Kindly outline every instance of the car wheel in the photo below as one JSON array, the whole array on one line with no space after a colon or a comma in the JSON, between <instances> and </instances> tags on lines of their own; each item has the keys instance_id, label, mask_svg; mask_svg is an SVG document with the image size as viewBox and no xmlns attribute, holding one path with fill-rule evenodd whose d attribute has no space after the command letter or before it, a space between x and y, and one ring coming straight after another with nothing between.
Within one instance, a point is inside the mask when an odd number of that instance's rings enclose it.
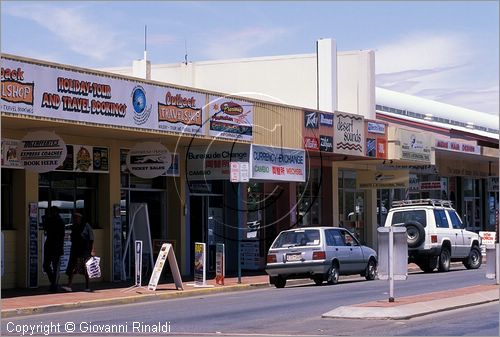
<instances>
[{"instance_id":1,"label":"car wheel","mask_svg":"<svg viewBox=\"0 0 500 337\"><path fill-rule=\"evenodd\" d=\"M433 272L436 267L437 267L438 263L438 258L437 256L433 256L433 257L426 258L418 262L417 264L421 270L427 273Z\"/></svg>"},{"instance_id":2,"label":"car wheel","mask_svg":"<svg viewBox=\"0 0 500 337\"><path fill-rule=\"evenodd\" d=\"M318 275L313 278L313 279L316 285L322 285L322 284L324 280L323 275Z\"/></svg>"},{"instance_id":3,"label":"car wheel","mask_svg":"<svg viewBox=\"0 0 500 337\"><path fill-rule=\"evenodd\" d=\"M450 267L451 257L450 251L447 247L443 247L439 256L439 261L438 270L441 272L445 272L449 271Z\"/></svg>"},{"instance_id":4,"label":"car wheel","mask_svg":"<svg viewBox=\"0 0 500 337\"><path fill-rule=\"evenodd\" d=\"M463 263L466 268L469 269L477 269L481 266L482 262L482 255L480 250L477 246L473 246L470 251L469 256L465 259Z\"/></svg>"},{"instance_id":5,"label":"car wheel","mask_svg":"<svg viewBox=\"0 0 500 337\"><path fill-rule=\"evenodd\" d=\"M365 276L366 280L374 280L376 277L377 267L376 263L374 259L370 259L368 262L365 273Z\"/></svg>"},{"instance_id":6,"label":"car wheel","mask_svg":"<svg viewBox=\"0 0 500 337\"><path fill-rule=\"evenodd\" d=\"M409 221L404 224L407 230L407 239L408 247L411 248L415 248L419 246L424 242L425 238L425 231L421 223L417 221Z\"/></svg>"},{"instance_id":7,"label":"car wheel","mask_svg":"<svg viewBox=\"0 0 500 337\"><path fill-rule=\"evenodd\" d=\"M274 279L274 284L276 288L284 288L286 284L286 278L280 277L282 276L277 276L275 280Z\"/></svg>"},{"instance_id":8,"label":"car wheel","mask_svg":"<svg viewBox=\"0 0 500 337\"><path fill-rule=\"evenodd\" d=\"M337 284L338 283L339 275L339 271L338 267L336 263L333 263L331 267L329 269L327 275L327 283L331 285L333 284Z\"/></svg>"}]
</instances>

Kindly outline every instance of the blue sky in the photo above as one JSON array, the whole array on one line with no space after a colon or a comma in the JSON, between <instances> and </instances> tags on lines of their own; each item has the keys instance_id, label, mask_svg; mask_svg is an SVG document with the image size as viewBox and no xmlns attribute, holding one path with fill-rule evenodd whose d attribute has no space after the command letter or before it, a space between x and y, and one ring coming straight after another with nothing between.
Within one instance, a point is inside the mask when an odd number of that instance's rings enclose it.
<instances>
[{"instance_id":1,"label":"blue sky","mask_svg":"<svg viewBox=\"0 0 500 337\"><path fill-rule=\"evenodd\" d=\"M372 49L376 51L377 86L493 114L499 114L499 1L493 1L260 1L205 1L201 2L145 1L5 1L1 2L1 52L89 68L99 68L132 65L132 60L142 58L144 47L144 25L148 27L147 41L148 57L153 63L183 62L187 45L188 61L294 54L315 53L315 40L322 38L336 39L338 51Z\"/></svg>"}]
</instances>

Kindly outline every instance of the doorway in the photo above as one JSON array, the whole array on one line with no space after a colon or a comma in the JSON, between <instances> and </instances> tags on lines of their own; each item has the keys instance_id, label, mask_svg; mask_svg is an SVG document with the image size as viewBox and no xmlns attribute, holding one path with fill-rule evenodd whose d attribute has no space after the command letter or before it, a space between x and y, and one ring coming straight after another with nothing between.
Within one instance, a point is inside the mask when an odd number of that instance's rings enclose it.
<instances>
[{"instance_id":1,"label":"doorway","mask_svg":"<svg viewBox=\"0 0 500 337\"><path fill-rule=\"evenodd\" d=\"M481 230L481 207L479 198L471 197L464 197L464 208L463 221L466 228L468 230L477 232Z\"/></svg>"}]
</instances>

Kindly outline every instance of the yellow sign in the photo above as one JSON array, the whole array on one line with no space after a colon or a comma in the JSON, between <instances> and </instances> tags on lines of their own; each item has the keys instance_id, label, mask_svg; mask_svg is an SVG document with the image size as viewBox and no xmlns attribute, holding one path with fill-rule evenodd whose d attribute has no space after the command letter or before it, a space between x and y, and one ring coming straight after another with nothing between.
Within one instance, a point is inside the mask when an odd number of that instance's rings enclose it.
<instances>
[{"instance_id":1,"label":"yellow sign","mask_svg":"<svg viewBox=\"0 0 500 337\"><path fill-rule=\"evenodd\" d=\"M357 171L357 177L356 184L358 189L367 189L390 188L409 188L409 170L382 170L380 171Z\"/></svg>"}]
</instances>

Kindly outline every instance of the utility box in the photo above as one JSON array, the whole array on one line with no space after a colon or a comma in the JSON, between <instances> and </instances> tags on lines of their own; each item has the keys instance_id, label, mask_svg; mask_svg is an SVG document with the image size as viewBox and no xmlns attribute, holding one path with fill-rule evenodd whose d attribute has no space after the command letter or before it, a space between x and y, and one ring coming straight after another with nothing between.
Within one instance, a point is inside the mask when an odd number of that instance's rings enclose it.
<instances>
[{"instance_id":1,"label":"utility box","mask_svg":"<svg viewBox=\"0 0 500 337\"><path fill-rule=\"evenodd\" d=\"M490 245L486 247L486 278L491 279L497 279L497 283L498 283L499 275L499 252L500 248L498 243L494 245Z\"/></svg>"},{"instance_id":2,"label":"utility box","mask_svg":"<svg viewBox=\"0 0 500 337\"><path fill-rule=\"evenodd\" d=\"M392 262L393 270L393 280L406 280L408 275L408 252L406 227L396 226L391 226L389 227L380 227L377 229L378 241L378 278L381 280L388 280L390 277L390 265ZM393 236L393 241L392 256L390 256L390 237Z\"/></svg>"}]
</instances>

